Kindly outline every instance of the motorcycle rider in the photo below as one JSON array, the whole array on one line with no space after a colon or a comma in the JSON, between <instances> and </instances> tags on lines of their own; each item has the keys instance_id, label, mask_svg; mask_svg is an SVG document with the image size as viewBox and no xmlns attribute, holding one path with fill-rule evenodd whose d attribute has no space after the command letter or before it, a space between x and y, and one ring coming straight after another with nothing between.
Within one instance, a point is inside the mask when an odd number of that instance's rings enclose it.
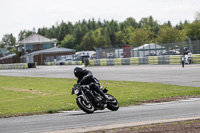
<instances>
[{"instance_id":1,"label":"motorcycle rider","mask_svg":"<svg viewBox=\"0 0 200 133\"><path fill-rule=\"evenodd\" d=\"M191 60L192 54L186 46L184 50L185 63L187 64L191 64Z\"/></svg>"},{"instance_id":2,"label":"motorcycle rider","mask_svg":"<svg viewBox=\"0 0 200 133\"><path fill-rule=\"evenodd\" d=\"M78 78L77 83L81 85L90 85L90 89L93 89L106 99L108 101L113 100L109 98L101 91L103 90L100 90L100 84L98 80L94 77L93 76L92 72L88 70L84 69L80 67L76 67L74 70L74 75Z\"/></svg>"},{"instance_id":3,"label":"motorcycle rider","mask_svg":"<svg viewBox=\"0 0 200 133\"><path fill-rule=\"evenodd\" d=\"M187 55L189 52L188 48L186 47L184 50L184 55Z\"/></svg>"}]
</instances>

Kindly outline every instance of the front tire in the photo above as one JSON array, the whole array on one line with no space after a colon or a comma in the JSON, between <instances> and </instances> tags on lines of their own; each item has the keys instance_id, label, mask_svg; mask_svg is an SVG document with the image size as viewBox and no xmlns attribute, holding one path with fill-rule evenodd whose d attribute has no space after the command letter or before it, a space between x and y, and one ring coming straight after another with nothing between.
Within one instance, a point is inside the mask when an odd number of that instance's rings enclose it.
<instances>
[{"instance_id":1,"label":"front tire","mask_svg":"<svg viewBox=\"0 0 200 133\"><path fill-rule=\"evenodd\" d=\"M95 109L94 110L94 106L90 103L87 104L82 97L77 97L76 101L78 106L79 106L80 109L87 113L93 113Z\"/></svg>"},{"instance_id":2,"label":"front tire","mask_svg":"<svg viewBox=\"0 0 200 133\"><path fill-rule=\"evenodd\" d=\"M191 57L189 60L189 64L193 63L192 62Z\"/></svg>"},{"instance_id":3,"label":"front tire","mask_svg":"<svg viewBox=\"0 0 200 133\"><path fill-rule=\"evenodd\" d=\"M104 94L108 96L108 97L112 97L113 101L111 104L111 102L109 103L108 101L107 105L107 108L112 111L117 111L119 108L119 104L117 100L111 95L109 94Z\"/></svg>"}]
</instances>

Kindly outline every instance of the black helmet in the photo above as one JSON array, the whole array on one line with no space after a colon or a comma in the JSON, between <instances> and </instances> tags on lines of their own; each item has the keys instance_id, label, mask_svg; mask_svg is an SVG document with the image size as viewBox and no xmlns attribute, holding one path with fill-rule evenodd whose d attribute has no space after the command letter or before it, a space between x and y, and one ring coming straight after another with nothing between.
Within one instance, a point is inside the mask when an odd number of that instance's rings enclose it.
<instances>
[{"instance_id":1,"label":"black helmet","mask_svg":"<svg viewBox=\"0 0 200 133\"><path fill-rule=\"evenodd\" d=\"M82 78L83 73L83 69L80 67L76 67L74 70L74 75L78 78Z\"/></svg>"}]
</instances>

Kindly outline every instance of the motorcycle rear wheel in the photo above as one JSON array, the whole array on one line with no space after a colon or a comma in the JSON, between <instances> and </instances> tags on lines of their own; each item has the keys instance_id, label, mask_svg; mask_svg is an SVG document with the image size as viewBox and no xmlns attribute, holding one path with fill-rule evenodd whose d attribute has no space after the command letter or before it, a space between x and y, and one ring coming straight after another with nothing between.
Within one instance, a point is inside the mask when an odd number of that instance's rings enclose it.
<instances>
[{"instance_id":1,"label":"motorcycle rear wheel","mask_svg":"<svg viewBox=\"0 0 200 133\"><path fill-rule=\"evenodd\" d=\"M93 113L95 109L94 110L94 106L90 103L87 104L82 97L77 97L76 101L78 106L79 106L80 109L87 113Z\"/></svg>"},{"instance_id":2,"label":"motorcycle rear wheel","mask_svg":"<svg viewBox=\"0 0 200 133\"><path fill-rule=\"evenodd\" d=\"M109 97L112 97L113 101L114 102L110 103L108 101L107 106L107 108L112 111L117 111L119 108L119 104L117 100L111 95L109 94L105 94Z\"/></svg>"}]
</instances>

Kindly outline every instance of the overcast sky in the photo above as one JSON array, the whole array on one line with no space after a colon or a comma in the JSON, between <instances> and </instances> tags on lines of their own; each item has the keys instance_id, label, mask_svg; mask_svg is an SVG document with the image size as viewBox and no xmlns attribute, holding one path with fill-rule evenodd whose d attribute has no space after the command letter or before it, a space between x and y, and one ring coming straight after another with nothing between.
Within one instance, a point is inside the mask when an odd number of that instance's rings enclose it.
<instances>
[{"instance_id":1,"label":"overcast sky","mask_svg":"<svg viewBox=\"0 0 200 133\"><path fill-rule=\"evenodd\" d=\"M0 0L0 42L4 34L13 33L16 39L20 30L32 30L34 26L36 29L44 27L50 27L58 22L59 24L63 19L66 23L69 21L73 23L84 19L86 20L94 18L96 20L100 19L101 21L114 19L120 22L124 21L126 18L131 17L135 18L138 23L141 18L151 16L161 24L170 20L174 26L180 22L180 21L184 22L186 19L190 22L194 21L195 12L200 12L200 0Z\"/></svg>"}]
</instances>

